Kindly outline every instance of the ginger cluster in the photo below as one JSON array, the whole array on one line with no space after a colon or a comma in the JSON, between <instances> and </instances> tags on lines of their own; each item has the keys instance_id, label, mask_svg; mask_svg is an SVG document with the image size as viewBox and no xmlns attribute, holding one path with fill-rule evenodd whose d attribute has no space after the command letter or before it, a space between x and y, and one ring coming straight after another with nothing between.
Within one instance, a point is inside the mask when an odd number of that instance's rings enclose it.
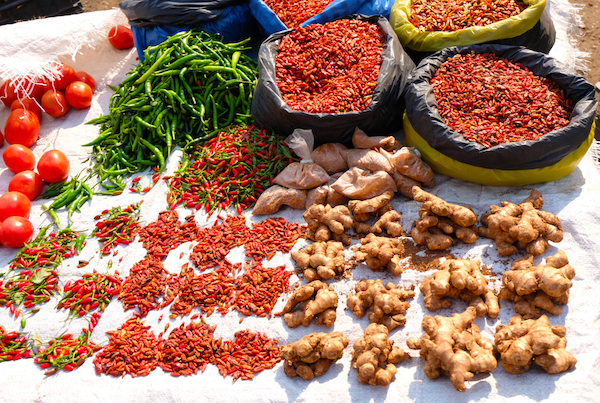
<instances>
[{"instance_id":1,"label":"ginger cluster","mask_svg":"<svg viewBox=\"0 0 600 403\"><path fill-rule=\"evenodd\" d=\"M344 253L344 246L341 242L333 241L320 241L309 245L298 251L291 252L291 257L303 272L305 279L311 281L321 279L329 279L339 275L349 268L350 265L346 263Z\"/></svg>"},{"instance_id":2,"label":"ginger cluster","mask_svg":"<svg viewBox=\"0 0 600 403\"><path fill-rule=\"evenodd\" d=\"M369 234L361 240L361 244L360 249L355 252L354 257L357 262L364 262L372 271L387 270L395 276L399 276L404 271L404 267L400 263L401 256L404 251L403 246L399 238L378 237L373 234Z\"/></svg>"},{"instance_id":3,"label":"ginger cluster","mask_svg":"<svg viewBox=\"0 0 600 403\"><path fill-rule=\"evenodd\" d=\"M330 205L314 204L307 209L303 215L308 227L306 237L314 241L323 241L334 240L342 242L345 245L350 245L350 237L345 233L348 229L352 228L353 222L348 208L342 204L332 208Z\"/></svg>"},{"instance_id":4,"label":"ginger cluster","mask_svg":"<svg viewBox=\"0 0 600 403\"><path fill-rule=\"evenodd\" d=\"M368 233L380 234L385 230L387 234L393 237L397 237L402 235L402 227L400 223L401 215L391 207L390 202L394 195L393 191L387 191L382 194L373 198L365 200L350 200L348 203L349 210L353 213L354 221L354 232L358 234L370 234ZM366 223L369 219L372 213L378 220L372 225Z\"/></svg>"},{"instance_id":5,"label":"ginger cluster","mask_svg":"<svg viewBox=\"0 0 600 403\"><path fill-rule=\"evenodd\" d=\"M340 332L332 332L328 334L324 333L311 333L288 345L283 346L281 350L281 356L284 361L284 371L287 376L292 377L299 376L306 380L312 380L314 377L323 375L328 369L330 364L341 358L344 350L350 341Z\"/></svg>"},{"instance_id":6,"label":"ginger cluster","mask_svg":"<svg viewBox=\"0 0 600 403\"><path fill-rule=\"evenodd\" d=\"M281 313L288 327L293 328L302 325L306 328L314 318L317 325L332 326L336 319L336 310L338 303L338 297L335 291L325 283L318 280L316 280L306 285L297 288L293 293L282 310ZM299 309L295 309L299 304Z\"/></svg>"}]
</instances>

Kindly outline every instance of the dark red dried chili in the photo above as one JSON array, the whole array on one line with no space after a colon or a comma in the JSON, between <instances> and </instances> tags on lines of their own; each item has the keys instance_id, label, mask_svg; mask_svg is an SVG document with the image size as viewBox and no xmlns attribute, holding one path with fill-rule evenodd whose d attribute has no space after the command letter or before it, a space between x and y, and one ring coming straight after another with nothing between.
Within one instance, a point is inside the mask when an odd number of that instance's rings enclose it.
<instances>
[{"instance_id":1,"label":"dark red dried chili","mask_svg":"<svg viewBox=\"0 0 600 403\"><path fill-rule=\"evenodd\" d=\"M438 106L438 110L447 125L472 142L476 142L488 148L502 143L536 139L543 135L567 125L573 108L573 103L557 84L543 77L536 76L521 64L512 62L492 54L471 54L464 55L458 54L448 59L442 64L430 81Z\"/></svg>"},{"instance_id":2,"label":"dark red dried chili","mask_svg":"<svg viewBox=\"0 0 600 403\"><path fill-rule=\"evenodd\" d=\"M265 0L265 4L274 12L282 23L288 28L295 28L310 18L322 12L333 0L269 0Z\"/></svg>"},{"instance_id":3,"label":"dark red dried chili","mask_svg":"<svg viewBox=\"0 0 600 403\"><path fill-rule=\"evenodd\" d=\"M294 110L312 113L337 113L361 111L369 106L377 83L382 59L382 52L385 35L379 25L354 19L342 19L324 24L314 24L296 28L281 39L275 62L277 84L282 97L288 106Z\"/></svg>"},{"instance_id":4,"label":"dark red dried chili","mask_svg":"<svg viewBox=\"0 0 600 403\"><path fill-rule=\"evenodd\" d=\"M255 260L261 260L264 258L271 259L278 250L287 254L302 235L307 226L296 223L289 223L284 219L279 217L277 218L270 218L258 223L253 224L252 230L249 231L248 238L244 243L247 257L251 257Z\"/></svg>"},{"instance_id":5,"label":"dark red dried chili","mask_svg":"<svg viewBox=\"0 0 600 403\"><path fill-rule=\"evenodd\" d=\"M248 330L236 332L234 341L226 341L222 342L218 355L215 359L215 363L223 377L231 375L234 381L241 378L243 380L252 379L255 374L267 369L273 368L280 360L280 349L277 339L270 339L265 334L259 333L253 333Z\"/></svg>"},{"instance_id":6,"label":"dark red dried chili","mask_svg":"<svg viewBox=\"0 0 600 403\"><path fill-rule=\"evenodd\" d=\"M220 345L215 345L213 335L216 326L209 326L203 323L195 322L191 322L187 326L183 323L177 328L172 331L163 345L162 358L158 365L166 372L169 372L172 376L189 375L197 373L199 371L204 372L208 364L213 364Z\"/></svg>"},{"instance_id":7,"label":"dark red dried chili","mask_svg":"<svg viewBox=\"0 0 600 403\"><path fill-rule=\"evenodd\" d=\"M224 262L228 263L225 258L232 248L242 245L247 240L250 230L246 225L245 217L243 216L229 216L221 223L215 222L211 228L200 229L198 232L197 243L194 247L190 257L190 261L201 270L217 266Z\"/></svg>"},{"instance_id":8,"label":"dark red dried chili","mask_svg":"<svg viewBox=\"0 0 600 403\"><path fill-rule=\"evenodd\" d=\"M194 241L196 239L198 229L193 215L186 217L184 224L180 223L178 215L176 211L164 211L159 213L158 220L143 227L139 232L139 236L143 244L149 255L164 259L170 251L176 248L183 243Z\"/></svg>"}]
</instances>

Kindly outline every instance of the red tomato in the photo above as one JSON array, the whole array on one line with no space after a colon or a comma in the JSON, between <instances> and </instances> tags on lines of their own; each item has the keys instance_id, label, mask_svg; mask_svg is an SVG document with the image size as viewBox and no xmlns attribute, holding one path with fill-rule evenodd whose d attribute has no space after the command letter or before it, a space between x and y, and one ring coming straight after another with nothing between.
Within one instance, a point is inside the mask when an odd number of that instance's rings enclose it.
<instances>
[{"instance_id":1,"label":"red tomato","mask_svg":"<svg viewBox=\"0 0 600 403\"><path fill-rule=\"evenodd\" d=\"M17 248L21 248L31 240L34 230L34 228L30 221L22 217L16 216L5 219L0 226L0 243L6 247Z\"/></svg>"},{"instance_id":2,"label":"red tomato","mask_svg":"<svg viewBox=\"0 0 600 403\"><path fill-rule=\"evenodd\" d=\"M55 183L66 179L68 176L70 165L69 161L65 154L58 150L52 150L45 152L39 160L37 165L37 169L43 180L49 183Z\"/></svg>"},{"instance_id":3,"label":"red tomato","mask_svg":"<svg viewBox=\"0 0 600 403\"><path fill-rule=\"evenodd\" d=\"M76 80L75 72L73 68L63 63L58 63L57 65L58 69L58 73L59 77L55 78L51 85L53 85L53 88L59 90L64 91L70 83Z\"/></svg>"},{"instance_id":4,"label":"red tomato","mask_svg":"<svg viewBox=\"0 0 600 403\"><path fill-rule=\"evenodd\" d=\"M85 83L89 85L92 90L92 92L95 91L96 86L96 82L94 78L85 72L83 71L78 71L80 72L76 72L77 81L80 81Z\"/></svg>"},{"instance_id":5,"label":"red tomato","mask_svg":"<svg viewBox=\"0 0 600 403\"><path fill-rule=\"evenodd\" d=\"M2 155L4 161L8 169L14 173L18 173L23 171L32 170L35 166L35 157L33 153L29 148L24 146L20 144L14 144L7 147L4 151Z\"/></svg>"},{"instance_id":6,"label":"red tomato","mask_svg":"<svg viewBox=\"0 0 600 403\"><path fill-rule=\"evenodd\" d=\"M25 195L30 200L35 199L41 192L43 186L43 182L41 176L37 173L31 170L28 170L17 173L10 181L8 187L9 192L19 192Z\"/></svg>"},{"instance_id":7,"label":"red tomato","mask_svg":"<svg viewBox=\"0 0 600 403\"><path fill-rule=\"evenodd\" d=\"M42 107L46 113L53 117L58 118L63 116L69 111L69 106L66 99L64 94L58 90L51 90L44 93L41 100Z\"/></svg>"},{"instance_id":8,"label":"red tomato","mask_svg":"<svg viewBox=\"0 0 600 403\"><path fill-rule=\"evenodd\" d=\"M44 93L44 82L42 78L32 79L30 77L26 77L15 82L16 89L17 99L22 99L31 98L35 99L39 101Z\"/></svg>"},{"instance_id":9,"label":"red tomato","mask_svg":"<svg viewBox=\"0 0 600 403\"><path fill-rule=\"evenodd\" d=\"M0 132L0 146L1 148L4 144L4 137L1 131Z\"/></svg>"},{"instance_id":10,"label":"red tomato","mask_svg":"<svg viewBox=\"0 0 600 403\"><path fill-rule=\"evenodd\" d=\"M38 103L35 99L29 98L25 98L23 99L16 99L11 105L11 111L14 111L16 109L25 109L35 113L40 121L42 117L42 110Z\"/></svg>"},{"instance_id":11,"label":"red tomato","mask_svg":"<svg viewBox=\"0 0 600 403\"><path fill-rule=\"evenodd\" d=\"M22 193L15 191L10 191L0 196L0 221L3 221L9 217L18 216L28 218L30 213L31 203L28 197Z\"/></svg>"},{"instance_id":12,"label":"red tomato","mask_svg":"<svg viewBox=\"0 0 600 403\"><path fill-rule=\"evenodd\" d=\"M87 84L83 82L79 81L75 81L70 83L65 92L66 99L69 105L77 109L83 109L87 108L91 105L92 99L92 91L91 87Z\"/></svg>"},{"instance_id":13,"label":"red tomato","mask_svg":"<svg viewBox=\"0 0 600 403\"><path fill-rule=\"evenodd\" d=\"M134 43L132 30L128 27L121 25L113 27L109 32L108 37L110 43L116 48L121 50L125 49L129 49L133 47Z\"/></svg>"},{"instance_id":14,"label":"red tomato","mask_svg":"<svg viewBox=\"0 0 600 403\"><path fill-rule=\"evenodd\" d=\"M28 110L21 109L17 109L12 111L7 120L5 127L5 133L6 141L10 144L21 144L27 147L31 147L37 141L40 127L39 120L36 115L36 114Z\"/></svg>"},{"instance_id":15,"label":"red tomato","mask_svg":"<svg viewBox=\"0 0 600 403\"><path fill-rule=\"evenodd\" d=\"M5 106L10 107L13 101L17 99L17 95L15 91L13 82L11 81L6 81L0 88L0 100L3 102Z\"/></svg>"}]
</instances>

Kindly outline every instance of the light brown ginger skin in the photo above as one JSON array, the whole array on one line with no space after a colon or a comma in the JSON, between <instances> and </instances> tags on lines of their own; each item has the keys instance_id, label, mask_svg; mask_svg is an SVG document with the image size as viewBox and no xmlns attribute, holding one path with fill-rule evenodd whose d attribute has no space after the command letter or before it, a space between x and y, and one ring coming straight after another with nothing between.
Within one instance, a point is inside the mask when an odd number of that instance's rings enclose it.
<instances>
[{"instance_id":1,"label":"light brown ginger skin","mask_svg":"<svg viewBox=\"0 0 600 403\"><path fill-rule=\"evenodd\" d=\"M556 254L547 258L546 263L534 266L532 254L515 260L510 269L503 274L503 284L499 297L506 300L511 300L515 302L515 311L527 319L541 317L541 308L554 315L559 315L562 309L557 305L563 305L568 302L569 290L572 286L572 280L575 275L575 270L569 263L565 251L559 250Z\"/></svg>"},{"instance_id":2,"label":"light brown ginger skin","mask_svg":"<svg viewBox=\"0 0 600 403\"><path fill-rule=\"evenodd\" d=\"M374 385L387 386L398 371L394 364L404 360L410 360L410 356L396 346L393 346L393 341L388 340L389 330L383 325L372 323L365 329L364 336L357 339L354 344L351 363L353 368L357 369L357 376L359 383Z\"/></svg>"},{"instance_id":3,"label":"light brown ginger skin","mask_svg":"<svg viewBox=\"0 0 600 403\"><path fill-rule=\"evenodd\" d=\"M440 229L436 227L427 228L425 231L420 231L415 227L411 229L410 235L416 244L421 245L426 245L429 250L443 250L449 248L454 243L454 239L449 235L445 233Z\"/></svg>"},{"instance_id":4,"label":"light brown ginger skin","mask_svg":"<svg viewBox=\"0 0 600 403\"><path fill-rule=\"evenodd\" d=\"M451 300L445 298L460 298L470 306L476 307L477 316L487 315L492 318L496 318L499 313L498 297L488 288L487 281L480 269L480 262L476 260L460 259L448 259L442 263L439 270L423 280L419 288L424 297L425 307L432 312L442 308L449 308L452 304Z\"/></svg>"},{"instance_id":5,"label":"light brown ginger skin","mask_svg":"<svg viewBox=\"0 0 600 403\"><path fill-rule=\"evenodd\" d=\"M465 381L471 380L475 373L488 372L492 371L497 367L497 362L493 354L493 345L491 341L481 336L478 327L472 323L476 316L476 311L474 307L468 307L466 311L460 314L454 313L451 318L438 315L434 317L428 315L423 318L422 325L425 334L420 338L409 338L406 343L410 349L420 349L420 357L426 360L424 371L427 377L434 379L443 374L447 375L455 389L462 392L466 390Z\"/></svg>"},{"instance_id":6,"label":"light brown ginger skin","mask_svg":"<svg viewBox=\"0 0 600 403\"><path fill-rule=\"evenodd\" d=\"M307 237L315 241L327 241L331 239L340 241L347 245L350 245L350 238L345 233L348 229L352 228L353 222L349 210L346 206L340 205L333 207L329 205L313 204L304 212L303 216L308 225Z\"/></svg>"},{"instance_id":7,"label":"light brown ginger skin","mask_svg":"<svg viewBox=\"0 0 600 403\"><path fill-rule=\"evenodd\" d=\"M296 289L284 307L281 312L288 327L293 328L303 325L306 328L314 318L318 316L318 323L327 326L331 326L335 322L336 316L335 312L338 302L338 297L335 291L323 282L317 280ZM300 309L294 311L294 309L300 302Z\"/></svg>"},{"instance_id":8,"label":"light brown ginger skin","mask_svg":"<svg viewBox=\"0 0 600 403\"><path fill-rule=\"evenodd\" d=\"M383 270L387 268L393 275L398 276L403 272L404 267L398 264L400 255L404 252L403 246L399 238L395 238L379 237L372 233L361 239L361 246L359 250L355 252L355 260L358 262L363 262L372 270Z\"/></svg>"},{"instance_id":9,"label":"light brown ginger skin","mask_svg":"<svg viewBox=\"0 0 600 403\"><path fill-rule=\"evenodd\" d=\"M406 322L405 313L410 306L406 299L413 298L415 294L414 290L398 288L397 286L390 282L384 286L380 279L374 280L365 280L363 279L356 284L355 289L355 294L349 295L347 299L347 306L356 316L360 318L367 314L370 323L376 323L383 324L390 331L397 327L404 326Z\"/></svg>"},{"instance_id":10,"label":"light brown ginger skin","mask_svg":"<svg viewBox=\"0 0 600 403\"><path fill-rule=\"evenodd\" d=\"M514 374L519 374L528 370L533 361L547 372L553 374L566 371L574 367L577 361L572 355L565 350L566 344L566 328L562 326L552 326L545 314L538 319L524 319L518 314L511 318L508 325L498 325L496 329L495 340L496 349L500 354L503 368L508 372Z\"/></svg>"},{"instance_id":11,"label":"light brown ginger skin","mask_svg":"<svg viewBox=\"0 0 600 403\"><path fill-rule=\"evenodd\" d=\"M419 188L416 185L413 189L414 201L423 202L426 209L439 216L447 217L462 227L469 227L473 225L477 222L477 217L473 211L467 207L448 203L442 199Z\"/></svg>"},{"instance_id":12,"label":"light brown ginger skin","mask_svg":"<svg viewBox=\"0 0 600 403\"><path fill-rule=\"evenodd\" d=\"M395 193L391 191L387 191L382 194L373 198L365 200L350 200L348 203L348 209L354 214L355 220L362 221L366 221L369 213L374 213L389 203L392 199Z\"/></svg>"},{"instance_id":13,"label":"light brown ginger skin","mask_svg":"<svg viewBox=\"0 0 600 403\"><path fill-rule=\"evenodd\" d=\"M368 233L379 234L385 230L387 234L393 237L398 237L402 235L402 227L400 223L401 215L392 208L383 214L381 216L373 225L371 225L355 220L354 227L354 231L357 233L370 234Z\"/></svg>"},{"instance_id":14,"label":"light brown ginger skin","mask_svg":"<svg viewBox=\"0 0 600 403\"><path fill-rule=\"evenodd\" d=\"M284 371L288 377L299 376L306 380L310 380L325 373L331 363L336 361L342 357L343 351L347 346L350 341L340 332L332 332L330 333L312 333L303 337L295 342L282 347L281 352L281 356L284 360Z\"/></svg>"},{"instance_id":15,"label":"light brown ginger skin","mask_svg":"<svg viewBox=\"0 0 600 403\"><path fill-rule=\"evenodd\" d=\"M333 241L321 241L309 245L298 251L294 251L290 254L292 258L303 271L305 278L309 281L320 279L328 279L340 274L348 268L344 255L344 246L341 242Z\"/></svg>"}]
</instances>

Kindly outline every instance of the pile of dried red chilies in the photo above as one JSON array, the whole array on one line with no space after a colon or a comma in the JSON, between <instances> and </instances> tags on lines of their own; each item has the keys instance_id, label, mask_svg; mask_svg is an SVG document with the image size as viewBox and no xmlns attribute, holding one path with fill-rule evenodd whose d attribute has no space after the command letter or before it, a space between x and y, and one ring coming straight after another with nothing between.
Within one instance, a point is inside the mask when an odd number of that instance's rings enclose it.
<instances>
[{"instance_id":1,"label":"pile of dried red chilies","mask_svg":"<svg viewBox=\"0 0 600 403\"><path fill-rule=\"evenodd\" d=\"M421 31L443 31L450 32L474 26L485 26L518 15L528 7L522 0L412 0L410 17L409 21Z\"/></svg>"},{"instance_id":2,"label":"pile of dried red chilies","mask_svg":"<svg viewBox=\"0 0 600 403\"><path fill-rule=\"evenodd\" d=\"M120 293L122 280L116 271L114 276L97 273L94 269L93 273L84 273L81 278L73 282L68 281L63 288L64 294L57 306L57 309L68 309L71 315L83 316L89 311L97 308L102 312L110 302L112 298Z\"/></svg>"},{"instance_id":3,"label":"pile of dried red chilies","mask_svg":"<svg viewBox=\"0 0 600 403\"><path fill-rule=\"evenodd\" d=\"M247 380L253 378L255 373L261 372L263 370L273 368L280 360L280 350L277 339L271 339L260 333L253 333L247 330L237 332L233 341L223 341L219 355L215 360L220 373L224 377L231 375L234 381L238 379Z\"/></svg>"},{"instance_id":4,"label":"pile of dried red chilies","mask_svg":"<svg viewBox=\"0 0 600 403\"><path fill-rule=\"evenodd\" d=\"M472 142L476 142L488 148L502 143L536 139L543 135L567 125L574 105L557 84L543 77L536 76L521 64L500 58L493 54L473 54L459 54L447 59L440 67L430 81L438 106L439 112L447 125Z\"/></svg>"},{"instance_id":5,"label":"pile of dried red chilies","mask_svg":"<svg viewBox=\"0 0 600 403\"><path fill-rule=\"evenodd\" d=\"M322 12L333 0L285 0L281 1L273 0L265 0L265 4L274 12L282 23L288 28L295 28L310 18Z\"/></svg>"},{"instance_id":6,"label":"pile of dried red chilies","mask_svg":"<svg viewBox=\"0 0 600 403\"><path fill-rule=\"evenodd\" d=\"M176 173L169 180L168 202L172 210L179 204L198 210L203 209L210 214L217 210L225 210L233 205L240 215L243 210L251 207L266 188L272 185L272 180L283 168L294 160L290 148L282 142L280 137L252 125L250 126L233 126L221 132L202 146L197 146L184 155L184 159Z\"/></svg>"},{"instance_id":7,"label":"pile of dried red chilies","mask_svg":"<svg viewBox=\"0 0 600 403\"><path fill-rule=\"evenodd\" d=\"M176 211L164 211L159 213L158 220L142 228L139 232L140 239L143 243L143 247L147 250L149 256L153 256L162 259L166 258L169 252L184 243L194 241L197 237L198 228L193 215L186 217L183 224L180 223L178 215Z\"/></svg>"},{"instance_id":8,"label":"pile of dried red chilies","mask_svg":"<svg viewBox=\"0 0 600 403\"><path fill-rule=\"evenodd\" d=\"M139 225L140 203L132 204L124 208L116 207L102 211L102 213L94 218L96 220L102 220L95 224L95 228L91 235L98 238L103 244L100 248L100 252L101 256L110 254L115 247L119 244L127 245L134 241L136 234L140 227Z\"/></svg>"},{"instance_id":9,"label":"pile of dried red chilies","mask_svg":"<svg viewBox=\"0 0 600 403\"><path fill-rule=\"evenodd\" d=\"M168 372L173 376L188 375L194 374L198 372L204 372L208 364L214 364L215 357L218 353L220 344L212 337L216 326L209 326L203 323L195 322L191 322L186 326L183 322L179 328L173 329L164 343L162 353L162 359L159 364L163 371Z\"/></svg>"},{"instance_id":10,"label":"pile of dried red chilies","mask_svg":"<svg viewBox=\"0 0 600 403\"><path fill-rule=\"evenodd\" d=\"M244 247L246 251L245 256L253 259L259 261L264 258L271 259L278 250L284 253L288 253L304 232L306 226L295 223L289 223L284 219L279 217L277 218L269 218L261 222L253 224L252 228L248 234L248 238L244 243Z\"/></svg>"},{"instance_id":11,"label":"pile of dried red chilies","mask_svg":"<svg viewBox=\"0 0 600 403\"><path fill-rule=\"evenodd\" d=\"M232 248L242 245L246 242L249 236L250 229L246 225L246 221L244 215L236 216L229 216L219 224L217 220L212 227L198 230L197 244L194 247L190 256L190 260L198 269L203 270L217 266L226 261L226 256Z\"/></svg>"},{"instance_id":12,"label":"pile of dried red chilies","mask_svg":"<svg viewBox=\"0 0 600 403\"><path fill-rule=\"evenodd\" d=\"M382 52L385 39L385 34L379 25L354 19L343 19L323 24L313 24L295 29L281 39L275 61L276 79L279 90L284 101L291 109L311 113L338 113L362 111L370 105L377 84L382 58Z\"/></svg>"}]
</instances>

